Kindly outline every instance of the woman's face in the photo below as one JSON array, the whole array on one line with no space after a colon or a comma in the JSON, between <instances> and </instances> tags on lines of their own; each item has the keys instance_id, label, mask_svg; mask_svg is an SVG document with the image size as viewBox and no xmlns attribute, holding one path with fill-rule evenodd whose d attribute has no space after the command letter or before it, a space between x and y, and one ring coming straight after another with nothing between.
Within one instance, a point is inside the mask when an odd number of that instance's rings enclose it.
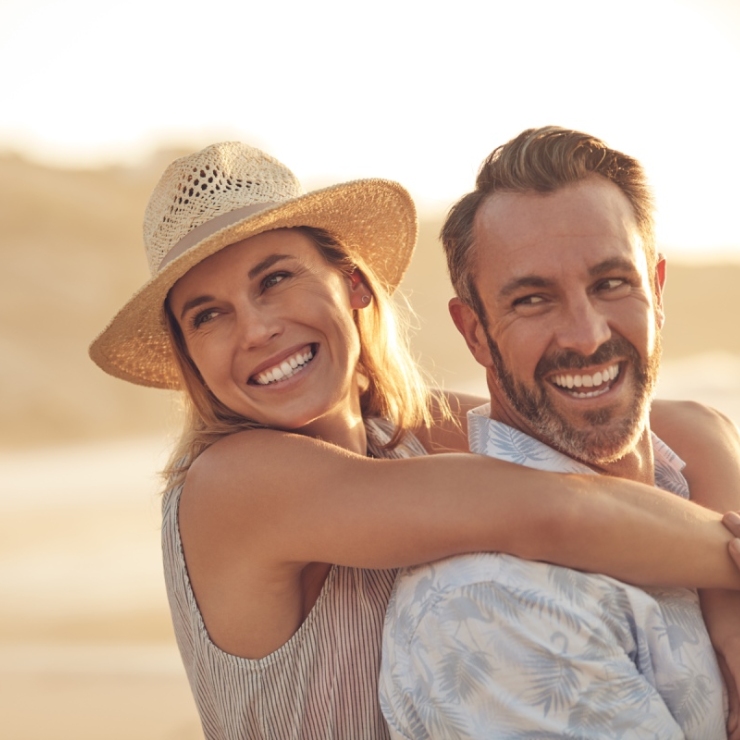
<instances>
[{"instance_id":1,"label":"woman's face","mask_svg":"<svg viewBox=\"0 0 740 740\"><path fill-rule=\"evenodd\" d=\"M328 264L307 235L291 228L266 232L227 247L195 266L173 286L168 299L169 307L181 329L189 353L211 392L231 410L251 420L277 428L304 432L330 439L332 424L355 423L359 414L359 393L355 376L360 344L351 309L365 307L361 297L369 292L362 282L344 275Z\"/></svg>"}]
</instances>

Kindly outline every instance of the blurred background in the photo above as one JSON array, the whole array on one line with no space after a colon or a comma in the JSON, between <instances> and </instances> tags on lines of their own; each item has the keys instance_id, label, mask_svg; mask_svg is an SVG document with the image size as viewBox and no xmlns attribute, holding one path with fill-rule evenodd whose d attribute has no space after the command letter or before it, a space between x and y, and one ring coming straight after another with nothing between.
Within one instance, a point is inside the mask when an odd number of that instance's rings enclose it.
<instances>
[{"instance_id":1,"label":"blurred background","mask_svg":"<svg viewBox=\"0 0 740 740\"><path fill-rule=\"evenodd\" d=\"M740 281L740 149L735 142L740 125L740 4L734 0L646 0L478 2L292 2L130 0L120 6L83 0L0 0L0 369L0 727L13 740L45 738L198 738L202 735L169 625L159 554L159 472L177 428L177 400L167 393L128 385L104 375L87 359L87 345L147 277L139 228L148 195L169 160L214 141L237 138L262 147L289 165L308 189L343 180L378 176L403 182L419 204L421 243L402 289L417 313L416 351L429 372L445 387L485 392L482 376L446 316L450 292L437 235L447 207L472 186L478 164L492 149L528 127L554 123L591 132L643 161L657 194L659 245L669 260L662 397L702 399L740 422L740 333L736 316Z\"/></svg>"}]
</instances>

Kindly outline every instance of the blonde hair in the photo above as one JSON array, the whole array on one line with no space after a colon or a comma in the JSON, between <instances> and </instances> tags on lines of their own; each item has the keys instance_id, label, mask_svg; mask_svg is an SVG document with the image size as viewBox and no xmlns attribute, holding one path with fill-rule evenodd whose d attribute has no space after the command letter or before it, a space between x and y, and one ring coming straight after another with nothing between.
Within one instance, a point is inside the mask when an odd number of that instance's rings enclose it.
<instances>
[{"instance_id":1,"label":"blonde hair","mask_svg":"<svg viewBox=\"0 0 740 740\"><path fill-rule=\"evenodd\" d=\"M373 297L369 307L352 312L360 341L360 355L357 370L365 381L360 392L362 418L381 417L393 422L395 431L385 447L392 450L400 443L407 431L432 424L429 392L418 367L410 352L408 340L408 321L366 264L349 253L345 246L326 231L311 227L296 228L309 236L327 263L347 276L359 269ZM189 355L179 326L165 301L165 308L170 336L180 376L185 415L183 430L163 474L171 485L181 482L193 460L216 441L235 432L265 427L237 414L220 402L205 385L197 368Z\"/></svg>"}]
</instances>

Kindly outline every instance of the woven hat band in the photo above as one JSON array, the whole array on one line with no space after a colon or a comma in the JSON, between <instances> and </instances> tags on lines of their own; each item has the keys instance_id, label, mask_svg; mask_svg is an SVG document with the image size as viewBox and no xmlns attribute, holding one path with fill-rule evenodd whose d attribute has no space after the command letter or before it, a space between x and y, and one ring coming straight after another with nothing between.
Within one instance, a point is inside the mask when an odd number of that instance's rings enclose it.
<instances>
[{"instance_id":1,"label":"woven hat band","mask_svg":"<svg viewBox=\"0 0 740 740\"><path fill-rule=\"evenodd\" d=\"M236 209L218 216L196 227L174 245L163 258L157 268L157 272L161 271L168 263L180 256L191 247L197 244L218 231L254 214L272 207L280 205L280 202L262 202Z\"/></svg>"}]
</instances>

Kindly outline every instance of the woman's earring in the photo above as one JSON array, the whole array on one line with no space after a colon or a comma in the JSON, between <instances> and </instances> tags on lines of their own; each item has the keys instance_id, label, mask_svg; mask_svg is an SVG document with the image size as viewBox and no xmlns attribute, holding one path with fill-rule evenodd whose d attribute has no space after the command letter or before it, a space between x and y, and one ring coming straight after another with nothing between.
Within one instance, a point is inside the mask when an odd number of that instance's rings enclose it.
<instances>
[{"instance_id":1,"label":"woman's earring","mask_svg":"<svg viewBox=\"0 0 740 740\"><path fill-rule=\"evenodd\" d=\"M371 297L367 294L362 296L362 303L366 305L370 303Z\"/></svg>"}]
</instances>

